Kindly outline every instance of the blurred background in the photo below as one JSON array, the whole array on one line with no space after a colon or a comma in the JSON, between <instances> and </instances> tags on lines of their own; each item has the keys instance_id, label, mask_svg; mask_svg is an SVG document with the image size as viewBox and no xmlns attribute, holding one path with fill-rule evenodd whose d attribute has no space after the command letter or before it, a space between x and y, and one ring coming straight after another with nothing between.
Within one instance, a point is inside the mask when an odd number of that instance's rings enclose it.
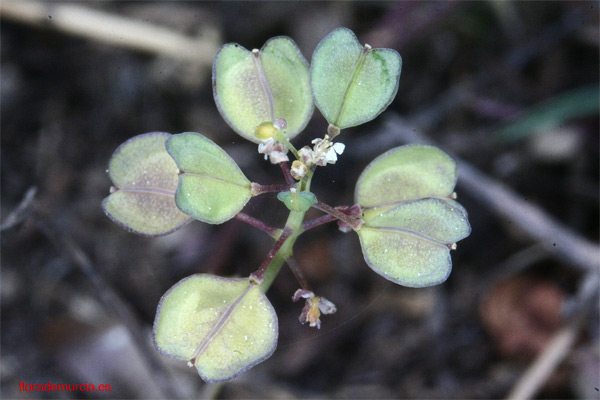
<instances>
[{"instance_id":1,"label":"blurred background","mask_svg":"<svg viewBox=\"0 0 600 400\"><path fill-rule=\"evenodd\" d=\"M3 398L505 398L599 398L600 357L598 308L599 172L599 2L113 2L1 2L1 157L2 229L0 390ZM159 298L181 278L200 272L244 276L256 269L272 244L269 237L234 219L217 227L195 222L177 232L160 238L143 238L126 232L104 216L100 204L111 184L105 170L112 153L127 138L150 131L199 131L227 150L253 182L283 183L282 173L257 154L256 145L239 138L220 118L212 98L211 63L219 45L234 41L252 50L278 34L294 38L308 62L317 43L339 25L353 29L362 43L397 49L404 59L399 91L389 109L372 122L344 131L339 138L347 147L337 164L317 170L312 189L322 201L332 205L352 205L355 181L368 162L387 149L411 142L432 142L459 160L458 197L469 213L473 231L452 254L454 269L447 283L416 290L390 284L365 265L356 234L339 232L335 223L319 227L302 236L296 246L296 259L316 292L337 304L338 313L323 318L320 332L297 322L303 304L290 301L298 285L289 270L284 269L267 294L279 315L279 345L273 356L233 381L222 384L206 384L185 363L158 355L151 344L151 328ZM273 195L253 199L243 211L275 225L284 224L286 211ZM19 383L111 384L111 392L19 392ZM323 135L327 125L317 109L307 129L293 140L298 148Z\"/></svg>"}]
</instances>

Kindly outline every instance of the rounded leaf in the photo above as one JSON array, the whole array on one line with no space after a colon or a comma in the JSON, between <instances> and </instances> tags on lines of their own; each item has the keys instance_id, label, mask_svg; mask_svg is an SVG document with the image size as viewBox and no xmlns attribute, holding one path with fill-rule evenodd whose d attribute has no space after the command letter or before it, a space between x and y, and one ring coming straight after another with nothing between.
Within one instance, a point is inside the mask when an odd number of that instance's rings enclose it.
<instances>
[{"instance_id":1,"label":"rounded leaf","mask_svg":"<svg viewBox=\"0 0 600 400\"><path fill-rule=\"evenodd\" d=\"M358 232L363 253L366 262L376 273L393 282L408 287L424 287L439 284L445 281L450 274L452 265L448 247L400 230L375 229L364 225Z\"/></svg>"},{"instance_id":2,"label":"rounded leaf","mask_svg":"<svg viewBox=\"0 0 600 400\"><path fill-rule=\"evenodd\" d=\"M406 145L389 150L378 157L367 166L358 179L355 194L355 201L364 208L375 207L403 201L407 201L430 197L448 198L453 192L457 178L457 170L456 161L436 147L423 145Z\"/></svg>"},{"instance_id":3,"label":"rounded leaf","mask_svg":"<svg viewBox=\"0 0 600 400\"><path fill-rule=\"evenodd\" d=\"M213 66L213 92L216 104L223 118L238 134L251 141L258 143L263 139L256 134L256 129L261 123L274 122L278 119L285 119L287 126L285 134L290 139L303 130L311 116L314 108L309 79L308 65L295 43L288 37L280 36L268 40L260 51L249 51L238 44L230 43L221 47L216 56Z\"/></svg>"},{"instance_id":4,"label":"rounded leaf","mask_svg":"<svg viewBox=\"0 0 600 400\"><path fill-rule=\"evenodd\" d=\"M217 224L224 222L234 217L245 205L251 197L250 182L245 176L231 157L219 146L201 134L192 132L187 132L172 136L166 143L167 151L175 161L179 170L179 182L175 197L177 206L186 214L206 223Z\"/></svg>"},{"instance_id":5,"label":"rounded leaf","mask_svg":"<svg viewBox=\"0 0 600 400\"><path fill-rule=\"evenodd\" d=\"M172 158L165 149L165 143L171 134L162 132L153 132L136 136L123 143L114 153L109 163L108 174L114 185L109 196L103 200L102 205L104 211L111 220L128 230L139 234L152 236L167 234L179 228L192 219L179 210L175 203L175 193L178 181L177 168Z\"/></svg>"},{"instance_id":6,"label":"rounded leaf","mask_svg":"<svg viewBox=\"0 0 600 400\"><path fill-rule=\"evenodd\" d=\"M428 198L398 205L365 218L365 224L358 232L366 262L376 272L394 282L405 286L416 287L431 286L445 281L451 270L451 261L449 251L453 243L470 235L471 227L461 208L454 207L457 203L440 199Z\"/></svg>"},{"instance_id":7,"label":"rounded leaf","mask_svg":"<svg viewBox=\"0 0 600 400\"><path fill-rule=\"evenodd\" d=\"M353 32L346 28L338 28L332 32L321 41L313 53L310 71L312 89L316 105L329 123L341 129L358 125L372 120L387 108L397 93L402 63L400 55L394 49L371 49L369 45L361 46Z\"/></svg>"},{"instance_id":8,"label":"rounded leaf","mask_svg":"<svg viewBox=\"0 0 600 400\"><path fill-rule=\"evenodd\" d=\"M411 145L393 149L378 157L368 165L359 178L355 195L356 202L363 208L362 218L364 223L358 232L364 257L367 263L375 272L396 283L411 287L421 287L435 285L445 281L450 273L452 265L449 251L455 247L455 242L468 236L471 231L466 210L458 203L452 199L457 177L457 170L455 161L439 149L429 146Z\"/></svg>"},{"instance_id":9,"label":"rounded leaf","mask_svg":"<svg viewBox=\"0 0 600 400\"><path fill-rule=\"evenodd\" d=\"M167 291L159 303L153 330L155 344L162 354L188 361L195 366L200 376L207 382L218 382L232 379L270 356L276 348L278 333L278 323L275 311L258 285L250 282L247 278L237 279L225 278L204 274L197 274L184 279Z\"/></svg>"},{"instance_id":10,"label":"rounded leaf","mask_svg":"<svg viewBox=\"0 0 600 400\"><path fill-rule=\"evenodd\" d=\"M461 209L457 209L448 201L440 199L428 198L398 205L365 219L365 224L371 228L386 230L400 230L446 246L447 247L469 235L471 230L467 217L463 214Z\"/></svg>"}]
</instances>

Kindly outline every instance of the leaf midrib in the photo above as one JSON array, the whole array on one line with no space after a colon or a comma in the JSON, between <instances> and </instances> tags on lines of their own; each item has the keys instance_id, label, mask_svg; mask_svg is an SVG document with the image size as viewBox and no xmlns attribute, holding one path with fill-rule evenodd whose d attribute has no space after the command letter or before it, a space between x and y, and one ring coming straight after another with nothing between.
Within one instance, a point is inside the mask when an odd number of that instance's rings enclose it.
<instances>
[{"instance_id":1,"label":"leaf midrib","mask_svg":"<svg viewBox=\"0 0 600 400\"><path fill-rule=\"evenodd\" d=\"M249 184L243 184L224 179L224 178L217 177L203 173L194 172L188 171L183 171L183 172L180 177L184 177L186 175L198 176L199 177L206 178L214 180L228 184L248 189L249 188Z\"/></svg>"},{"instance_id":2,"label":"leaf midrib","mask_svg":"<svg viewBox=\"0 0 600 400\"><path fill-rule=\"evenodd\" d=\"M404 228L390 227L374 227L367 224L362 229L367 229L385 231L398 232L406 234L415 237L419 239L425 240L433 244L438 245L442 247L447 249L450 244L427 235L408 229Z\"/></svg>"},{"instance_id":3,"label":"leaf midrib","mask_svg":"<svg viewBox=\"0 0 600 400\"><path fill-rule=\"evenodd\" d=\"M367 49L362 45L361 52L355 64L355 67L352 78L345 89L343 98L342 103L335 119L334 125L339 127L339 121L342 115L346 105L348 95L355 82L366 59L367 54L371 51L371 49Z\"/></svg>"},{"instance_id":4,"label":"leaf midrib","mask_svg":"<svg viewBox=\"0 0 600 400\"><path fill-rule=\"evenodd\" d=\"M156 187L136 186L117 188L117 191L137 193L142 193L158 195L171 196L175 196L175 191L169 191L171 190Z\"/></svg>"},{"instance_id":5,"label":"leaf midrib","mask_svg":"<svg viewBox=\"0 0 600 400\"><path fill-rule=\"evenodd\" d=\"M430 196L422 197L411 199L391 201L392 202L383 203L371 206L365 206L361 208L364 210L373 210L377 208L388 207L392 207L396 206L405 205L421 201L421 200L434 199L445 201L448 200L453 200L450 195L446 196L438 196L432 195Z\"/></svg>"},{"instance_id":6,"label":"leaf midrib","mask_svg":"<svg viewBox=\"0 0 600 400\"><path fill-rule=\"evenodd\" d=\"M223 329L227 324L231 316L237 307L242 301L252 288L252 285L249 283L245 290L227 307L224 310L220 315L214 326L211 330L205 337L196 350L192 356L191 360L195 361L206 349L212 341Z\"/></svg>"}]
</instances>

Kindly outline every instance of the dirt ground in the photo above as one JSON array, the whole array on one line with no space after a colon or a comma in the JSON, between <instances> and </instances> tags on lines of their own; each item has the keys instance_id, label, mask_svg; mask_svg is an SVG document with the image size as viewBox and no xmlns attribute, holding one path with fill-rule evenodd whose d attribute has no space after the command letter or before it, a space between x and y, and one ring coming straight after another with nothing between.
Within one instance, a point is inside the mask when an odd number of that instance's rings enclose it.
<instances>
[{"instance_id":1,"label":"dirt ground","mask_svg":"<svg viewBox=\"0 0 600 400\"><path fill-rule=\"evenodd\" d=\"M1 158L2 228L0 389L3 398L500 398L519 392L535 398L600 398L600 361L598 291L599 251L599 7L598 2L53 2L41 5L39 18L10 14L3 0L1 27ZM473 233L452 252L453 272L443 285L414 290L389 283L365 265L356 233L342 233L331 223L303 235L296 245L296 259L316 292L336 303L339 312L323 318L320 332L298 322L301 305L290 300L298 285L290 271L284 268L267 295L277 311L280 329L278 347L273 356L231 382L206 385L186 363L158 355L150 340L158 299L179 279L201 272L244 277L257 268L273 243L268 236L236 220L216 226L195 222L168 236L150 239L128 233L107 219L99 205L112 185L105 171L112 152L128 138L146 132L201 132L225 149L253 182L283 183L281 172L257 154L255 145L236 135L219 116L212 96L211 63L218 46L230 42L257 49L270 37L287 34L296 41L308 62L318 41L339 25L351 28L362 43L397 49L404 59L397 98L377 120L341 133L346 149L337 164L316 171L312 190L324 203L351 206L357 177L372 159L389 148L415 141L430 141L460 160L457 196L468 211ZM137 22L195 39L198 51L181 55L168 48L154 50L128 42L128 29ZM279 227L285 222L285 207L271 194L252 199L243 211ZM83 16L65 13L65 7L118 15L126 22L114 28L92 19L74 32L68 23ZM327 123L316 109L308 128L293 141L299 148L324 135ZM97 391L26 392L19 384L93 384ZM108 38L89 37L95 26L109 29ZM546 369L540 378L529 379L534 364ZM110 385L111 391L98 391L99 385Z\"/></svg>"}]
</instances>

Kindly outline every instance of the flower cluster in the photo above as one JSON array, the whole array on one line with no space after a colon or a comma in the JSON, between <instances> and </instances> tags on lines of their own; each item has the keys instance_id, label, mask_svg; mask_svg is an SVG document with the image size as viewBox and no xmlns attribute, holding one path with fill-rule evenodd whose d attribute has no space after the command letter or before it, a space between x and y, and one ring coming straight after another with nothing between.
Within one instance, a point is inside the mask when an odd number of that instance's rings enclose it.
<instances>
[{"instance_id":1,"label":"flower cluster","mask_svg":"<svg viewBox=\"0 0 600 400\"><path fill-rule=\"evenodd\" d=\"M315 139L310 143L314 144L312 149L308 146L302 147L298 152L298 160L295 160L292 164L291 173L294 178L298 180L302 179L310 167L314 165L320 166L324 166L328 164L334 164L337 160L337 156L342 154L345 148L343 143L332 143L326 135L324 139Z\"/></svg>"}]
</instances>

